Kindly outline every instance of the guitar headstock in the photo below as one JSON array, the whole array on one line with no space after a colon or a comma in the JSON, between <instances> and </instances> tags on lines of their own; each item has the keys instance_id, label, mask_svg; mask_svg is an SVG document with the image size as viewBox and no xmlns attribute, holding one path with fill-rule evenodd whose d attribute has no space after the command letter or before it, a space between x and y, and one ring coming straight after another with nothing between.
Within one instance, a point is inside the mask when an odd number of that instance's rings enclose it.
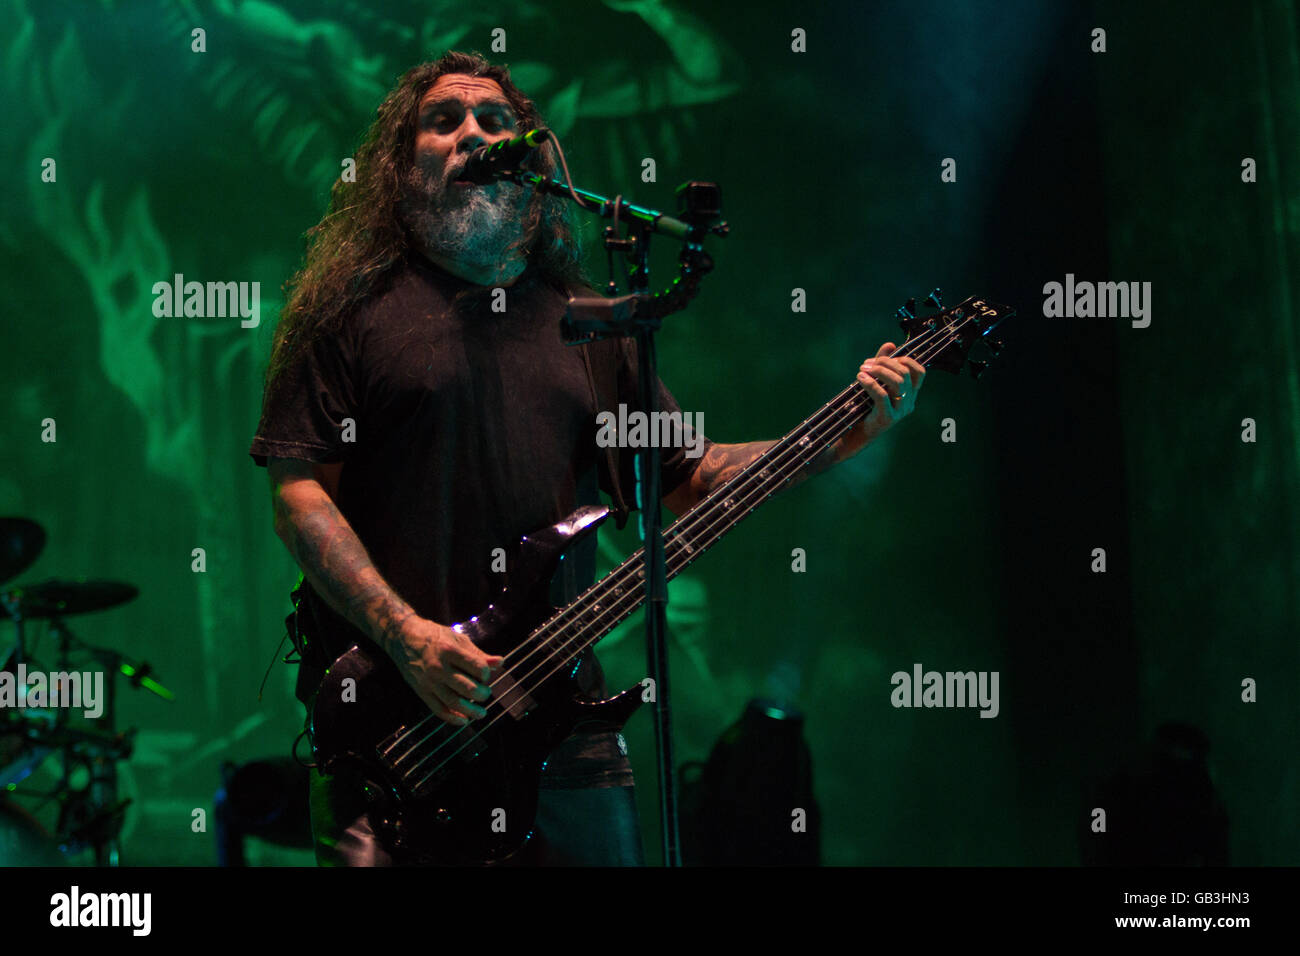
<instances>
[{"instance_id":1,"label":"guitar headstock","mask_svg":"<svg viewBox=\"0 0 1300 956\"><path fill-rule=\"evenodd\" d=\"M988 337L1003 321L1015 315L1014 309L973 296L950 308L944 309L940 298L941 290L935 288L922 304L938 311L918 317L915 299L910 299L896 313L900 326L908 337L896 354L910 355L926 367L957 373L968 363L973 377L978 378L989 364L989 360L973 360L968 357L975 342L983 342L992 357L996 357L1003 348L1002 340Z\"/></svg>"}]
</instances>

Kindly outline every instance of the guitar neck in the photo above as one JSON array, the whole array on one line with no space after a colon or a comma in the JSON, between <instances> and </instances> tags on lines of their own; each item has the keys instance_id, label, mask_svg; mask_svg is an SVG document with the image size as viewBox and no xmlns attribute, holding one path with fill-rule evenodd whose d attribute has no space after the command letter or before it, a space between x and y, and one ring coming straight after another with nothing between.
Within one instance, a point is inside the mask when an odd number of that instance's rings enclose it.
<instances>
[{"instance_id":1,"label":"guitar neck","mask_svg":"<svg viewBox=\"0 0 1300 956\"><path fill-rule=\"evenodd\" d=\"M671 580L756 509L793 480L799 473L866 416L874 401L861 384L856 381L749 464L740 473L712 492L696 506L665 529L664 546L668 576ZM617 568L631 567L640 575L644 559L644 548L640 548Z\"/></svg>"},{"instance_id":2,"label":"guitar neck","mask_svg":"<svg viewBox=\"0 0 1300 956\"><path fill-rule=\"evenodd\" d=\"M869 413L875 402L866 388L855 381L662 532L667 576L670 581L793 478L829 446L843 436ZM532 632L524 646L565 661L594 644L644 604L644 551L642 547ZM909 300L897 313L908 340L892 354L898 356L910 355L926 368L960 373L972 346L1015 313L1013 309L972 296L952 308L942 309L936 289L925 302L943 310L925 317L915 315L915 300ZM977 377L987 362L970 362L972 374ZM996 355L1002 343L992 339L988 348Z\"/></svg>"},{"instance_id":3,"label":"guitar neck","mask_svg":"<svg viewBox=\"0 0 1300 956\"><path fill-rule=\"evenodd\" d=\"M663 530L667 577L670 581L793 478L868 414L874 402L864 386L855 381L734 476ZM547 643L558 652L571 656L594 644L644 604L644 546L532 632L531 638Z\"/></svg>"}]
</instances>

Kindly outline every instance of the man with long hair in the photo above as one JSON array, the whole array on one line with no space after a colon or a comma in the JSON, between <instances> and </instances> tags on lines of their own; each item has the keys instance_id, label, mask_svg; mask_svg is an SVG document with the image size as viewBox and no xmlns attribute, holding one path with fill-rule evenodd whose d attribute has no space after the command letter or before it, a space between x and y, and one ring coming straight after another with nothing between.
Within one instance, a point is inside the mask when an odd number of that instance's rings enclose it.
<instances>
[{"instance_id":1,"label":"man with long hair","mask_svg":"<svg viewBox=\"0 0 1300 956\"><path fill-rule=\"evenodd\" d=\"M631 472L603 463L595 442L600 380L610 400L637 406L635 348L619 339L568 349L557 331L568 295L589 289L563 201L506 181L477 186L461 176L471 151L543 125L536 106L511 82L508 71L475 55L451 53L407 72L382 105L356 156L356 182L336 182L328 214L311 232L305 264L295 277L273 341L263 412L250 454L270 472L276 529L305 575L299 610L316 636L358 632L384 652L435 716L456 727L484 717L492 675L504 659L486 654L450 626L484 610L499 585L492 555L587 504L598 504L600 487L617 499ZM639 865L642 851L625 743L618 733L579 733L557 747L543 772L536 831L525 862ZM386 865L405 860L376 833L368 816L361 779L312 772L312 813L318 860L321 864ZM860 451L872 438L911 410L925 370L886 344L858 375L878 401L865 422L796 477L805 477ZM664 506L680 515L772 445L771 441L722 446L702 438L702 455L687 458L685 446L663 456ZM298 696L306 703L329 662L346 644L320 637L300 664ZM572 600L595 576L591 547L570 556L561 601ZM584 652L577 681L590 700L606 696L598 661ZM557 157L550 142L534 153L533 169L554 176ZM494 289L505 289L505 312L487 308ZM660 408L681 411L660 381Z\"/></svg>"}]
</instances>

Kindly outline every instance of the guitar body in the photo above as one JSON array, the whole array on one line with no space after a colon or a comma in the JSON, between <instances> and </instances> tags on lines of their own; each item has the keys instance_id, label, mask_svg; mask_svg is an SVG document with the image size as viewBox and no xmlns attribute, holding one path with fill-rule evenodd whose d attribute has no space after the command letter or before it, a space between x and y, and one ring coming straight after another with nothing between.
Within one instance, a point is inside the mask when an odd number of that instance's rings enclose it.
<instances>
[{"instance_id":1,"label":"guitar body","mask_svg":"<svg viewBox=\"0 0 1300 956\"><path fill-rule=\"evenodd\" d=\"M491 681L494 697L484 705L488 715L459 728L436 718L404 680L393 661L368 640L358 640L331 664L311 704L310 729L314 753L322 773L345 773L364 779L373 827L407 861L458 865L503 863L516 854L533 835L541 770L552 750L580 726L593 730L619 730L642 701L639 685L600 703L580 700L576 678L578 645L568 659L557 642L528 645L529 635L555 611L549 600L549 584L565 553L599 526L609 512L603 507L583 507L556 525L523 538L505 588L487 611L455 627L485 652L506 657L504 672Z\"/></svg>"}]
</instances>

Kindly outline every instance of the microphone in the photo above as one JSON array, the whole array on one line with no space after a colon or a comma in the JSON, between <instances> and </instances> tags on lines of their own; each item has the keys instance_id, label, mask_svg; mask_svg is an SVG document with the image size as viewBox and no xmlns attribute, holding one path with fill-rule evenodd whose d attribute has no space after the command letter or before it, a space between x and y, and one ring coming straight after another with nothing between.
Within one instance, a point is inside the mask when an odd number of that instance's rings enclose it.
<instances>
[{"instance_id":1,"label":"microphone","mask_svg":"<svg viewBox=\"0 0 1300 956\"><path fill-rule=\"evenodd\" d=\"M458 178L467 179L479 185L485 185L494 181L505 173L519 169L524 158L544 143L551 131L545 127L540 127L521 135L478 148L471 152Z\"/></svg>"}]
</instances>

